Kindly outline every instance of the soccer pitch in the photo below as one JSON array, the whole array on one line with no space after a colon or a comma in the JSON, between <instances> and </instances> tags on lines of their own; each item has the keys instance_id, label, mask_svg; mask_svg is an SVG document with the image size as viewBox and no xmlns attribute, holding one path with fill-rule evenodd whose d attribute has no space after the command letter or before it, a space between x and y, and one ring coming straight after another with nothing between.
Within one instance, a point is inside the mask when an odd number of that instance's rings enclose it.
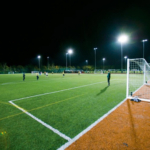
<instances>
[{"instance_id":1,"label":"soccer pitch","mask_svg":"<svg viewBox=\"0 0 150 150\"><path fill-rule=\"evenodd\" d=\"M61 74L49 74L48 78L44 75L40 75L38 82L36 79L36 76L31 74L26 74L26 78L24 82L23 79L22 74L15 74L11 75L0 75L0 92L1 90L0 99L0 149L9 149L14 150L18 149L27 150L31 149L39 150L43 149L50 150L57 149L72 139L79 134L97 120L113 108L118 104L125 98L126 94L126 75L113 74L111 75L110 86L107 86L107 74L65 74L64 78Z\"/></svg>"}]
</instances>

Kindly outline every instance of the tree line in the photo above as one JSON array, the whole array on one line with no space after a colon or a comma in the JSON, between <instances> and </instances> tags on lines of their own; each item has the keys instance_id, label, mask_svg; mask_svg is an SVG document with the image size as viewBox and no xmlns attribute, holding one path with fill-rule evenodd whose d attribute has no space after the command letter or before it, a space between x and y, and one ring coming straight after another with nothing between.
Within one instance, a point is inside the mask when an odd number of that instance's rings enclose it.
<instances>
[{"instance_id":1,"label":"tree line","mask_svg":"<svg viewBox=\"0 0 150 150\"><path fill-rule=\"evenodd\" d=\"M50 65L50 64L46 66L47 65L41 65L39 69L39 66L34 65L30 64L25 66L19 65L14 65L8 66L7 63L0 63L0 71L1 75L3 73L7 74L8 72L21 73L25 72L26 73L31 73L31 71L40 71L45 72L43 71L51 72L55 70L57 70L61 69L66 70L66 66L62 66L54 65L54 63ZM85 65L81 66L69 66L68 65L67 70L75 70L73 69L79 70L90 71L94 71L95 67L96 66L88 65ZM105 69L112 69L110 68L114 69L113 66L105 66L104 70ZM103 66L97 66L97 69L103 69Z\"/></svg>"}]
</instances>

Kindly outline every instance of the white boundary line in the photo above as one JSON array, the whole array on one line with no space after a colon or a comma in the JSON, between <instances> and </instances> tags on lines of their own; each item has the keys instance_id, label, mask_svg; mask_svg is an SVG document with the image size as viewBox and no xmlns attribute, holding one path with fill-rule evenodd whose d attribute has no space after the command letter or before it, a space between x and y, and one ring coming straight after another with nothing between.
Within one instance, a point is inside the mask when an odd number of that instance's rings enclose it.
<instances>
[{"instance_id":1,"label":"white boundary line","mask_svg":"<svg viewBox=\"0 0 150 150\"><path fill-rule=\"evenodd\" d=\"M16 101L30 98L35 97L46 95L56 93L65 91L74 89L78 88L82 88L83 87L92 85L102 83L107 83L107 81L101 81L103 82L94 83L86 85L75 87L67 89L57 91L46 93L35 95L27 97L19 98L20 99L9 100L12 101ZM114 78L114 80L115 80L115 79Z\"/></svg>"},{"instance_id":2,"label":"white boundary line","mask_svg":"<svg viewBox=\"0 0 150 150\"><path fill-rule=\"evenodd\" d=\"M109 113L107 113L101 117L96 121L84 130L72 139L68 142L63 145L59 148L56 150L63 150L68 147L82 136L90 130L95 126L101 121L105 118L111 113L115 110L122 104L126 101L126 98L116 106L109 111L107 112Z\"/></svg>"},{"instance_id":3,"label":"white boundary line","mask_svg":"<svg viewBox=\"0 0 150 150\"><path fill-rule=\"evenodd\" d=\"M10 103L14 106L22 111L35 120L40 123L44 126L51 130L55 133L57 134L66 140L69 141L71 140L71 138L62 133L56 129L49 125L44 122L33 115L22 108L17 105L11 101L8 102Z\"/></svg>"}]
</instances>

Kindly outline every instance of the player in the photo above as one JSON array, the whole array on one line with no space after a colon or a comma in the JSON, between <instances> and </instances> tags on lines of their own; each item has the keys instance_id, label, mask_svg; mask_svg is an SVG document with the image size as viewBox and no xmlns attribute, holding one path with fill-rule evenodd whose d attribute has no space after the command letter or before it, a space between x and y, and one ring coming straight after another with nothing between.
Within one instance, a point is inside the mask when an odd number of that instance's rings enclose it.
<instances>
[{"instance_id":1,"label":"player","mask_svg":"<svg viewBox=\"0 0 150 150\"><path fill-rule=\"evenodd\" d=\"M25 73L23 73L23 82L25 79Z\"/></svg>"},{"instance_id":2,"label":"player","mask_svg":"<svg viewBox=\"0 0 150 150\"><path fill-rule=\"evenodd\" d=\"M46 72L46 76L48 77L48 72Z\"/></svg>"},{"instance_id":3,"label":"player","mask_svg":"<svg viewBox=\"0 0 150 150\"><path fill-rule=\"evenodd\" d=\"M63 78L65 75L64 70L63 72Z\"/></svg>"},{"instance_id":4,"label":"player","mask_svg":"<svg viewBox=\"0 0 150 150\"><path fill-rule=\"evenodd\" d=\"M111 75L109 70L107 76L108 86L110 86L110 81Z\"/></svg>"},{"instance_id":5,"label":"player","mask_svg":"<svg viewBox=\"0 0 150 150\"><path fill-rule=\"evenodd\" d=\"M39 73L36 73L37 81L39 78Z\"/></svg>"},{"instance_id":6,"label":"player","mask_svg":"<svg viewBox=\"0 0 150 150\"><path fill-rule=\"evenodd\" d=\"M78 75L80 75L80 71L78 71Z\"/></svg>"}]
</instances>

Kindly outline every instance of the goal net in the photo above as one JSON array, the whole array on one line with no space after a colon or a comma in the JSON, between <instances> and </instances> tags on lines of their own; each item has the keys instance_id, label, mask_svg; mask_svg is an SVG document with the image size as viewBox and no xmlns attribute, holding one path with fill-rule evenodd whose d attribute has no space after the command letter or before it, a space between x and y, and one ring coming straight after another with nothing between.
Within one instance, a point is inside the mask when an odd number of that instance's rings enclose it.
<instances>
[{"instance_id":1,"label":"goal net","mask_svg":"<svg viewBox=\"0 0 150 150\"><path fill-rule=\"evenodd\" d=\"M146 61L144 58L138 58L134 59L128 59L127 62L127 90L126 97L131 99L135 97L137 97L141 100L146 101L150 101L150 66Z\"/></svg>"},{"instance_id":2,"label":"goal net","mask_svg":"<svg viewBox=\"0 0 150 150\"><path fill-rule=\"evenodd\" d=\"M103 70L101 69L95 69L94 72L94 74L103 74Z\"/></svg>"},{"instance_id":3,"label":"goal net","mask_svg":"<svg viewBox=\"0 0 150 150\"><path fill-rule=\"evenodd\" d=\"M31 71L31 74L35 74L40 72L39 71Z\"/></svg>"}]
</instances>

